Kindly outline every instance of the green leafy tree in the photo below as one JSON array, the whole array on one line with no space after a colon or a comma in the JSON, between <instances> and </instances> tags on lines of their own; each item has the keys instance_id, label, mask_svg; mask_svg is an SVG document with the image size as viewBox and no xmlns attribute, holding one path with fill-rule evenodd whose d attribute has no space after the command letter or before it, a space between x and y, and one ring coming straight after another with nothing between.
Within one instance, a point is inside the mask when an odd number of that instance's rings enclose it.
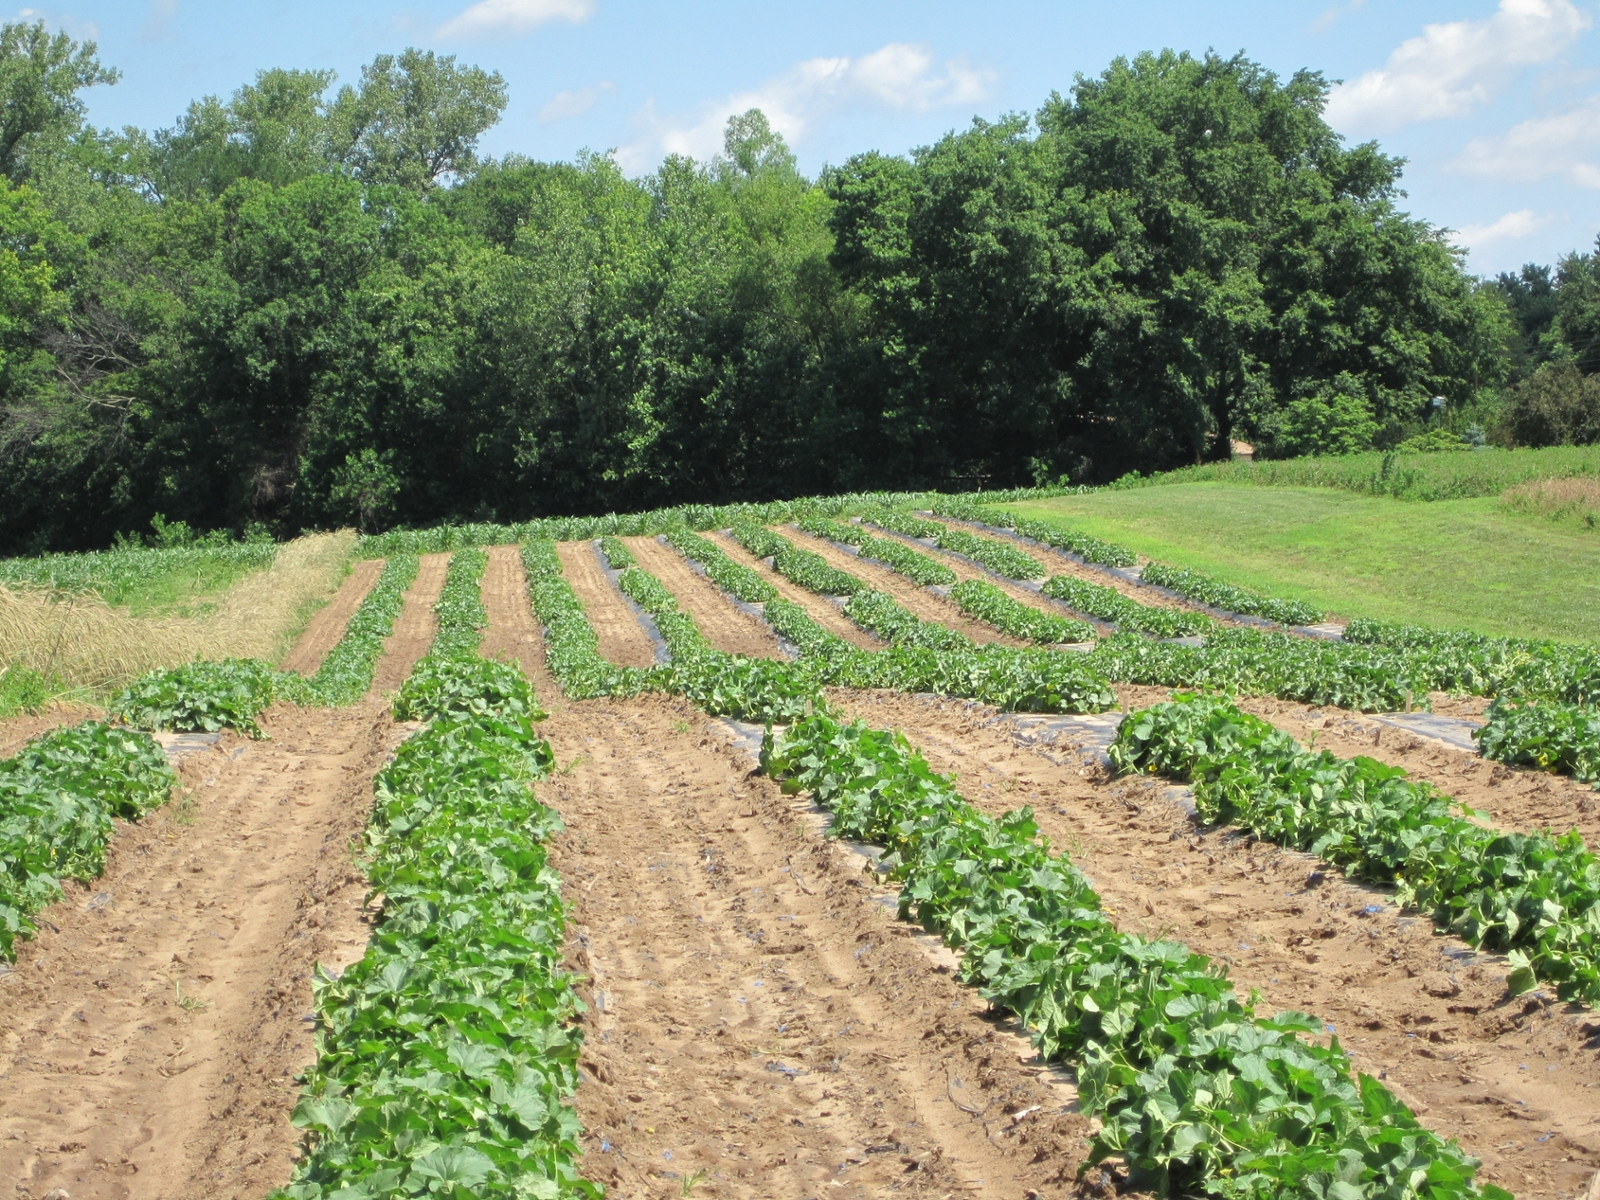
<instances>
[{"instance_id":1,"label":"green leafy tree","mask_svg":"<svg viewBox=\"0 0 1600 1200\"><path fill-rule=\"evenodd\" d=\"M478 138L498 121L508 99L504 77L475 67L457 67L455 58L409 48L398 56L383 54L363 69L359 87L342 87L329 114L334 154L362 183L394 184L416 191L429 191L445 179L467 175L475 166Z\"/></svg>"},{"instance_id":2,"label":"green leafy tree","mask_svg":"<svg viewBox=\"0 0 1600 1200\"><path fill-rule=\"evenodd\" d=\"M61 151L62 146L81 129L86 107L79 93L89 87L117 82L118 71L101 66L94 41L79 43L62 32L51 36L43 21L32 23L7 23L0 26L0 173L15 183L28 179L38 169L41 160Z\"/></svg>"}]
</instances>

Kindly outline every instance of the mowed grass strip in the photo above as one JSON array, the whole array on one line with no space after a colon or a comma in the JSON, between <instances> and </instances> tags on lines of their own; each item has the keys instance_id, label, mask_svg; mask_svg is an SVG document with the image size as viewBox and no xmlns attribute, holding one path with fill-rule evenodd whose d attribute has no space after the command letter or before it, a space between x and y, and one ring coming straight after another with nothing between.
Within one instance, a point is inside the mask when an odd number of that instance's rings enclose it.
<instances>
[{"instance_id":1,"label":"mowed grass strip","mask_svg":"<svg viewBox=\"0 0 1600 1200\"><path fill-rule=\"evenodd\" d=\"M1313 488L1266 488L1198 482L1007 504L1010 511L1128 544L1144 555L1211 574L1237 585L1308 603L1339 617L1367 617L1514 636L1600 642L1600 535L1505 512L1493 497L1420 503Z\"/></svg>"}]
</instances>

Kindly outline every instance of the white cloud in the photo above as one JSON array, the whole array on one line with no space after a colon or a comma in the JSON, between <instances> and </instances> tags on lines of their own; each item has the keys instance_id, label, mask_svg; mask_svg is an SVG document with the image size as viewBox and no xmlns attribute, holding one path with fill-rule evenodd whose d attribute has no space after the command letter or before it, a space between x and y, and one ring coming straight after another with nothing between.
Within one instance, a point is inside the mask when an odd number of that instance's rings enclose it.
<instances>
[{"instance_id":1,"label":"white cloud","mask_svg":"<svg viewBox=\"0 0 1600 1200\"><path fill-rule=\"evenodd\" d=\"M1420 36L1407 40L1391 54L1385 66L1335 88L1328 99L1327 118L1336 128L1380 131L1417 121L1464 115L1510 84L1522 68L1551 61L1591 24L1591 18L1567 0L1501 0L1498 10L1489 18L1428 25Z\"/></svg>"},{"instance_id":2,"label":"white cloud","mask_svg":"<svg viewBox=\"0 0 1600 1200\"><path fill-rule=\"evenodd\" d=\"M611 81L605 81L586 88L559 92L540 110L539 119L542 123L551 123L579 115L593 107L602 94L613 91L615 86Z\"/></svg>"},{"instance_id":3,"label":"white cloud","mask_svg":"<svg viewBox=\"0 0 1600 1200\"><path fill-rule=\"evenodd\" d=\"M1316 33L1325 32L1338 22L1341 18L1349 13L1362 9L1366 5L1366 0L1349 0L1345 3L1335 3L1326 8L1312 24L1312 31Z\"/></svg>"},{"instance_id":4,"label":"white cloud","mask_svg":"<svg viewBox=\"0 0 1600 1200\"><path fill-rule=\"evenodd\" d=\"M1591 160L1600 156L1600 95L1595 95L1567 112L1523 121L1505 132L1471 139L1451 167L1466 174L1509 182L1526 183L1557 176L1583 187L1600 187L1600 168Z\"/></svg>"},{"instance_id":5,"label":"white cloud","mask_svg":"<svg viewBox=\"0 0 1600 1200\"><path fill-rule=\"evenodd\" d=\"M1488 224L1468 226L1458 231L1457 240L1475 251L1496 242L1519 240L1529 236L1557 219L1552 215L1537 216L1530 208L1506 213Z\"/></svg>"},{"instance_id":6,"label":"white cloud","mask_svg":"<svg viewBox=\"0 0 1600 1200\"><path fill-rule=\"evenodd\" d=\"M168 32L178 10L178 0L154 0L151 6L150 14L139 35L142 40L151 41L162 39Z\"/></svg>"},{"instance_id":7,"label":"white cloud","mask_svg":"<svg viewBox=\"0 0 1600 1200\"><path fill-rule=\"evenodd\" d=\"M595 0L479 0L440 27L434 37L444 40L459 39L477 39L497 35L526 33L547 22L563 20L576 25L585 21L594 13Z\"/></svg>"},{"instance_id":8,"label":"white cloud","mask_svg":"<svg viewBox=\"0 0 1600 1200\"><path fill-rule=\"evenodd\" d=\"M704 106L697 113L674 121L656 117L653 105L646 105L636 119L646 132L639 140L619 151L618 159L627 170L645 169L661 153L680 153L704 160L721 151L727 118L755 107L761 109L771 124L792 145L801 141L814 123L833 110L863 103L920 113L938 107L974 104L985 98L993 73L969 66L964 59L949 60L939 69L927 48L893 42L865 56L817 58L804 61L753 90L734 94Z\"/></svg>"}]
</instances>

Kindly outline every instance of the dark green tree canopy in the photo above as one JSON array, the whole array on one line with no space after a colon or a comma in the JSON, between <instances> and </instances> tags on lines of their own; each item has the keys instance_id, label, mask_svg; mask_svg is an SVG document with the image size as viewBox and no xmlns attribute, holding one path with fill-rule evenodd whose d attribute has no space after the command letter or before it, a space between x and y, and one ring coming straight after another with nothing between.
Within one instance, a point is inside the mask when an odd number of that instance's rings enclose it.
<instances>
[{"instance_id":1,"label":"dark green tree canopy","mask_svg":"<svg viewBox=\"0 0 1600 1200\"><path fill-rule=\"evenodd\" d=\"M64 33L50 34L43 22L0 24L0 172L13 182L26 181L40 152L51 153L80 130L86 107L78 93L90 87L117 82L120 73L99 64L95 42L77 43Z\"/></svg>"}]
</instances>

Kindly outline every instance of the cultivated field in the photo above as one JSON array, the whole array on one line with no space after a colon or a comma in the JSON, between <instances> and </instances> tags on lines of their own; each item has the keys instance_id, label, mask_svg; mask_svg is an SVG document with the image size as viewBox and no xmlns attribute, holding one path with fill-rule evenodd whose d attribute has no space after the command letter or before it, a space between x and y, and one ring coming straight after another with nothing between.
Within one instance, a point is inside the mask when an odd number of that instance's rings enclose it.
<instances>
[{"instance_id":1,"label":"cultivated field","mask_svg":"<svg viewBox=\"0 0 1600 1200\"><path fill-rule=\"evenodd\" d=\"M1600 1181L1600 862L1600 653L1594 645L1371 620L1260 576L1195 571L1204 556L1152 561L1063 500L855 497L313 542L231 577L211 610L142 617L93 597L97 621L231 624L250 596L275 597L275 629L223 640L160 662L104 704L0 720L0 1065L0 1183L37 1197L698 1196L1106 1196L1123 1193L1330 1197L1591 1196ZM15 605L73 604L13 569ZM1153 489L1118 494L1136 525Z\"/></svg>"}]
</instances>

